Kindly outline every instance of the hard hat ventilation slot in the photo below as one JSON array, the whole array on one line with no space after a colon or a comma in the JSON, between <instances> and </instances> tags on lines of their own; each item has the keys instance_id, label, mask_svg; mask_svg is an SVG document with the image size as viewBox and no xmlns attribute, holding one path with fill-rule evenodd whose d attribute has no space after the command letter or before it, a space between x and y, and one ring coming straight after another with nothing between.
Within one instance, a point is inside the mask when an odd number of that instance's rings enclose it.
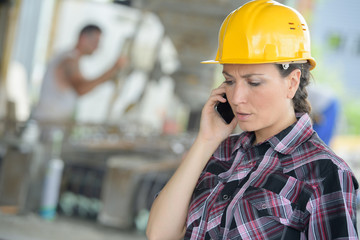
<instances>
[{"instance_id":1,"label":"hard hat ventilation slot","mask_svg":"<svg viewBox=\"0 0 360 240\"><path fill-rule=\"evenodd\" d=\"M305 24L301 24L303 28L301 29L304 31L306 31L306 27Z\"/></svg>"},{"instance_id":2,"label":"hard hat ventilation slot","mask_svg":"<svg viewBox=\"0 0 360 240\"><path fill-rule=\"evenodd\" d=\"M296 27L294 25L296 24L292 22L287 23L290 25L290 30L296 30ZM306 27L305 24L301 24L302 30L305 31L306 31ZM297 26L300 28L300 25Z\"/></svg>"},{"instance_id":3,"label":"hard hat ventilation slot","mask_svg":"<svg viewBox=\"0 0 360 240\"><path fill-rule=\"evenodd\" d=\"M295 30L295 27L293 27L294 23L292 22L287 23L290 25L290 30Z\"/></svg>"}]
</instances>

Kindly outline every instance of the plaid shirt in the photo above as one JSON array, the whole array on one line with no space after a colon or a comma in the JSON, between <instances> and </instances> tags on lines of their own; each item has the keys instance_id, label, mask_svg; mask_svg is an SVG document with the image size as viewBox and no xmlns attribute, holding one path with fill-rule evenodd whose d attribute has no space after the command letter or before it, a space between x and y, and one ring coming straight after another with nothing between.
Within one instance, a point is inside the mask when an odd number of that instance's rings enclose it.
<instances>
[{"instance_id":1,"label":"plaid shirt","mask_svg":"<svg viewBox=\"0 0 360 240\"><path fill-rule=\"evenodd\" d=\"M319 138L312 128L311 121L307 114L301 114L296 123L263 143L252 146L255 133L249 132L231 136L222 143L209 161L199 179L192 198L187 219L187 230L184 239L291 239L358 239L356 227L356 197L358 184L352 172L345 162L331 151Z\"/></svg>"}]
</instances>

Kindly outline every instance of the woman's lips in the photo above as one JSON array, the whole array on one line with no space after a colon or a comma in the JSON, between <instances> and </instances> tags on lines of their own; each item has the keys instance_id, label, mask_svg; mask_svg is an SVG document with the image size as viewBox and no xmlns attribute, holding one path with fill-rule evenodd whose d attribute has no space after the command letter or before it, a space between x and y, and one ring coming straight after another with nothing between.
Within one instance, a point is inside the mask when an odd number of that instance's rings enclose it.
<instances>
[{"instance_id":1,"label":"woman's lips","mask_svg":"<svg viewBox=\"0 0 360 240\"><path fill-rule=\"evenodd\" d=\"M248 120L251 115L250 113L241 113L237 112L237 114L236 114L238 119L241 121L243 121Z\"/></svg>"}]
</instances>

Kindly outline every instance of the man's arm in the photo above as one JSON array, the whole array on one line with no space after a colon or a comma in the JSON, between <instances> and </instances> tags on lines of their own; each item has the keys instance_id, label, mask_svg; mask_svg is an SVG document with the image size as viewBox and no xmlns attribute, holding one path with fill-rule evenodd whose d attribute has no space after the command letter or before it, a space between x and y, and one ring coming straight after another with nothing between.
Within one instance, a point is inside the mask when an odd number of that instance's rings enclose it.
<instances>
[{"instance_id":1,"label":"man's arm","mask_svg":"<svg viewBox=\"0 0 360 240\"><path fill-rule=\"evenodd\" d=\"M125 61L123 58L119 58L111 68L98 77L92 80L85 79L81 73L79 68L79 64L77 60L71 59L65 60L62 65L61 69L64 75L63 76L64 80L76 91L79 96L83 95L89 92L99 85L112 78L123 65L124 65Z\"/></svg>"}]
</instances>

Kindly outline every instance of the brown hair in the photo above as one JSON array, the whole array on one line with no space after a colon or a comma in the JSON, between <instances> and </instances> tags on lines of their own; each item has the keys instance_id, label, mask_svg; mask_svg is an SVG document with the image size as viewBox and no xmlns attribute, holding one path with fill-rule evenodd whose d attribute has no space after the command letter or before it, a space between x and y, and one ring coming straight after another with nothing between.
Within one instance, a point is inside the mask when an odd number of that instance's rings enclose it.
<instances>
[{"instance_id":1,"label":"brown hair","mask_svg":"<svg viewBox=\"0 0 360 240\"><path fill-rule=\"evenodd\" d=\"M307 100L308 94L306 87L310 82L311 75L310 73L310 69L311 65L307 62L308 63L297 63L289 64L289 67L285 70L282 64L276 64L282 77L287 77L290 73L296 69L299 69L301 72L301 74L299 86L293 99L293 104L295 112L300 113L306 113L310 114L311 110L311 106L309 101Z\"/></svg>"},{"instance_id":2,"label":"brown hair","mask_svg":"<svg viewBox=\"0 0 360 240\"><path fill-rule=\"evenodd\" d=\"M81 30L79 34L79 36L86 34L90 34L94 32L98 32L100 33L102 32L101 28L97 25L93 24L89 24L85 26L84 26Z\"/></svg>"}]
</instances>

